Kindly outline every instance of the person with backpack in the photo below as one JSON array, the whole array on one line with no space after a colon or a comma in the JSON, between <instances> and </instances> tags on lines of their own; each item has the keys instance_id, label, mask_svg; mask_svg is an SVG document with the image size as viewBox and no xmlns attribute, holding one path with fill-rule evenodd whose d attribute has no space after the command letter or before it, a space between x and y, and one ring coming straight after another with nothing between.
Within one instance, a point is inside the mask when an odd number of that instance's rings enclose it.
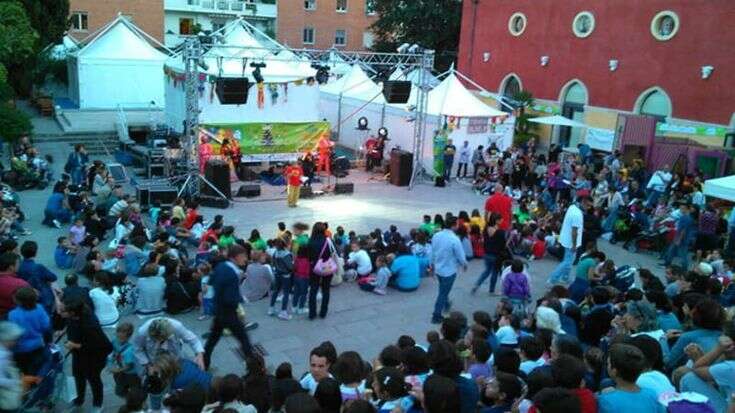
<instances>
[{"instance_id":1,"label":"person with backpack","mask_svg":"<svg viewBox=\"0 0 735 413\"><path fill-rule=\"evenodd\" d=\"M283 292L282 305L281 310L278 314L278 318L284 320L289 320L292 318L288 311L289 296L291 292L292 284L292 275L294 267L294 259L292 254L289 250L285 248L285 243L282 239L278 238L273 241L276 250L272 256L273 267L275 278L274 287L271 296L268 314L272 316L276 314L275 305L279 293Z\"/></svg>"}]
</instances>

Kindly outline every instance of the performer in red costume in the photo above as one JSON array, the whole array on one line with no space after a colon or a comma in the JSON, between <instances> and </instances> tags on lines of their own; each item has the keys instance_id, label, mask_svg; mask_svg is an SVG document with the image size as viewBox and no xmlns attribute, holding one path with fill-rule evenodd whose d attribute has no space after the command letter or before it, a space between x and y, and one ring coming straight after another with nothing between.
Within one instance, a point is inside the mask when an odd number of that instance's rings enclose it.
<instances>
[{"instance_id":1,"label":"performer in red costume","mask_svg":"<svg viewBox=\"0 0 735 413\"><path fill-rule=\"evenodd\" d=\"M332 147L334 146L334 142L332 142L326 134L323 134L317 144L316 148L318 152L317 174L319 174L322 170L326 170L327 175L331 175L331 157Z\"/></svg>"},{"instance_id":2,"label":"performer in red costume","mask_svg":"<svg viewBox=\"0 0 735 413\"><path fill-rule=\"evenodd\" d=\"M236 172L240 163L241 159L241 153L238 142L234 140L229 138L225 138L222 143L220 151L226 162L230 165L231 177L231 182L236 182L238 179Z\"/></svg>"},{"instance_id":3,"label":"performer in red costume","mask_svg":"<svg viewBox=\"0 0 735 413\"><path fill-rule=\"evenodd\" d=\"M388 138L381 137L377 137L372 136L365 142L366 158L366 171L370 172L375 167L380 167L382 163L383 159L383 154L385 146L385 141Z\"/></svg>"},{"instance_id":4,"label":"performer in red costume","mask_svg":"<svg viewBox=\"0 0 735 413\"><path fill-rule=\"evenodd\" d=\"M198 152L200 172L202 174L204 174L206 164L213 154L213 149L209 141L208 137L203 135L201 138L201 142L199 146L199 150Z\"/></svg>"}]
</instances>

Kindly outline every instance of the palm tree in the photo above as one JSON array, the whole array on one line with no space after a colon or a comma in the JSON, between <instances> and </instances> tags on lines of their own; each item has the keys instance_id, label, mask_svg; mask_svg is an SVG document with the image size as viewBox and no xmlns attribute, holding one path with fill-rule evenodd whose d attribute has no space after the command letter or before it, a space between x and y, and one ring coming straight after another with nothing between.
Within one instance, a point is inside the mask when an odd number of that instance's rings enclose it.
<instances>
[{"instance_id":1,"label":"palm tree","mask_svg":"<svg viewBox=\"0 0 735 413\"><path fill-rule=\"evenodd\" d=\"M513 98L514 102L517 108L517 113L515 130L514 143L517 144L522 144L533 138L538 138L538 134L534 132L538 127L538 124L533 122L529 122L529 119L536 117L526 113L526 109L531 107L535 104L535 100L531 92L524 90L514 93Z\"/></svg>"}]
</instances>

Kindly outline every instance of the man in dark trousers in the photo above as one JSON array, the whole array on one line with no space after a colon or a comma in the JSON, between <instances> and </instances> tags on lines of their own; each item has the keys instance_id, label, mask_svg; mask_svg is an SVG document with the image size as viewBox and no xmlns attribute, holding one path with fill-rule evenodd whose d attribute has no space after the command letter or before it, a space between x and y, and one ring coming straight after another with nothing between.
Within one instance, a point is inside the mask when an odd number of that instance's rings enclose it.
<instances>
[{"instance_id":1,"label":"man in dark trousers","mask_svg":"<svg viewBox=\"0 0 735 413\"><path fill-rule=\"evenodd\" d=\"M214 308L214 317L208 338L204 348L204 368L209 369L212 352L226 327L240 343L243 356L248 357L252 355L252 348L244 324L238 313L239 304L244 301L240 295L239 282L240 268L246 264L248 255L246 249L236 243L228 249L228 260L221 262L215 267L214 272L210 278L210 286L214 288L213 304Z\"/></svg>"}]
</instances>

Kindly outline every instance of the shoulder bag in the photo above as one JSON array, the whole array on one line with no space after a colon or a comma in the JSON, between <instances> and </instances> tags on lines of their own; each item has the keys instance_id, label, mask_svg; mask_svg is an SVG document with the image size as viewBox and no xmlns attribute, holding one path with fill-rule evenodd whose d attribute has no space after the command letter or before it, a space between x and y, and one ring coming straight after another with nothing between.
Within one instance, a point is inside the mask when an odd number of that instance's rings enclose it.
<instances>
[{"instance_id":1,"label":"shoulder bag","mask_svg":"<svg viewBox=\"0 0 735 413\"><path fill-rule=\"evenodd\" d=\"M337 271L337 263L334 257L334 255L330 250L330 255L327 259L322 258L325 251L329 244L329 240L325 240L325 241L315 264L313 268L313 272L318 275L323 276L329 276L334 275Z\"/></svg>"}]
</instances>

